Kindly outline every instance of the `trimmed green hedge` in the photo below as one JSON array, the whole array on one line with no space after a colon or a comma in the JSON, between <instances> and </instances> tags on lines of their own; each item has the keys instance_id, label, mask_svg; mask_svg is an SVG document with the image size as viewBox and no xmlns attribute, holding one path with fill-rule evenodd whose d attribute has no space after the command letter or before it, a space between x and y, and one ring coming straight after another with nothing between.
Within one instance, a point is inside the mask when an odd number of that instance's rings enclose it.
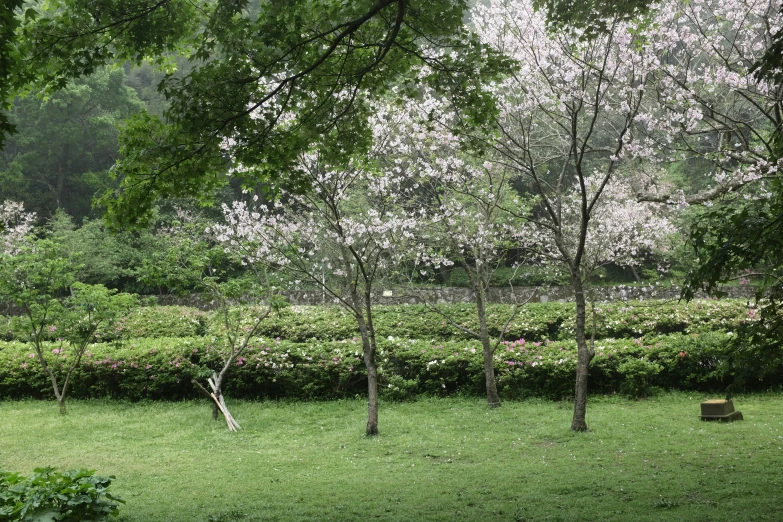
<instances>
[{"instance_id":1,"label":"trimmed green hedge","mask_svg":"<svg viewBox=\"0 0 783 522\"><path fill-rule=\"evenodd\" d=\"M603 303L599 305L596 338L614 338L673 333L697 333L735 328L750 318L746 302L739 300L696 300L689 303L655 302ZM328 340L344 339L359 335L355 320L342 309L298 306L289 308L282 317L270 317L262 323L259 334L299 342L303 342L314 338ZM378 307L374 320L376 331L380 337L394 336L408 338L440 340L469 340L471 336L454 326L442 316L417 305ZM520 308L515 317L508 325L504 336L505 340L525 339L529 341L562 340L573 338L575 326L575 309L573 303L531 303ZM478 331L475 306L466 304L452 304L441 308L451 321L471 330ZM506 323L512 309L511 305L490 305L488 309L488 326L492 336L498 336Z\"/></svg>"},{"instance_id":2,"label":"trimmed green hedge","mask_svg":"<svg viewBox=\"0 0 783 522\"><path fill-rule=\"evenodd\" d=\"M136 308L127 315L111 325L100 328L96 335L96 342L106 342L121 339L144 338L183 337L201 336L206 334L206 327L210 314L194 308L182 306L155 306ZM22 327L22 317L0 317L0 340L11 341L15 340L22 341L27 341L27 334ZM51 333L51 340L56 340L57 333Z\"/></svg>"},{"instance_id":3,"label":"trimmed green hedge","mask_svg":"<svg viewBox=\"0 0 783 522\"><path fill-rule=\"evenodd\" d=\"M596 355L591 364L590 393L622 393L632 396L646 395L651 388L723 390L734 378L732 336L724 332L710 332L703 334L675 334L637 339L604 339L596 343ZM198 397L191 378L203 379L219 366L212 340L204 337L146 339L92 345L73 381L72 397L109 397L133 400L149 399L178 400ZM226 385L226 392L230 397L256 399L331 399L366 394L366 376L358 341L313 341L305 343L257 339L246 357L238 362ZM419 395L483 394L483 370L480 344L473 341L429 341L391 338L382 340L379 355L383 393L387 399L405 400ZM505 398L536 396L563 398L572 395L576 361L576 350L574 341L532 342L520 340L504 344L495 356L499 388ZM17 398L26 397L47 398L52 395L49 383L29 348L20 342L2 342L0 346L0 397ZM783 362L773 361L779 369L762 381L743 383L749 389L769 388L783 383ZM60 356L50 353L50 362L56 367Z\"/></svg>"},{"instance_id":4,"label":"trimmed green hedge","mask_svg":"<svg viewBox=\"0 0 783 522\"><path fill-rule=\"evenodd\" d=\"M645 302L605 303L598 305L597 338L615 338L674 333L695 333L736 328L750 318L751 312L743 300L696 300L689 303L650 301ZM141 307L113 325L98 332L96 343L135 338L194 337L216 333L219 319L214 314L183 306ZM286 309L281 316L274 315L263 321L258 335L296 342L305 342L313 339L328 340L351 339L359 334L354 318L340 307L293 306ZM418 305L378 306L374 321L379 336L439 340L468 340L471 336L448 322L445 318ZM523 338L529 341L562 340L573 338L575 323L574 305L570 303L531 303L520 308L515 318L508 326L504 339L511 340ZM478 330L475 306L467 304L444 305L441 309L454 323L474 331ZM498 336L512 310L510 305L490 305L488 309L488 325L492 336ZM19 318L0 318L0 340L27 340L19 326Z\"/></svg>"}]
</instances>

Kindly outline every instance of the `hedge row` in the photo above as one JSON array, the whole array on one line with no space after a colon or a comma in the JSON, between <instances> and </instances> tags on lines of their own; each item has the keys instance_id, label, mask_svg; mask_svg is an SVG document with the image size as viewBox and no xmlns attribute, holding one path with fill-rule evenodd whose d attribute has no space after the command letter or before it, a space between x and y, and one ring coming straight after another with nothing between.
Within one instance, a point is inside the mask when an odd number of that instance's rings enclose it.
<instances>
[{"instance_id":1,"label":"hedge row","mask_svg":"<svg viewBox=\"0 0 783 522\"><path fill-rule=\"evenodd\" d=\"M637 339L604 339L596 343L596 355L591 364L590 393L624 393L634 397L648 393L651 388L721 390L734 381L733 357L737 350L729 332L711 332L703 334L675 334ZM198 397L191 378L204 380L218 365L217 348L210 338L201 337L145 339L92 345L75 377L71 397L108 397L135 400L149 399L176 400ZM366 376L359 343L355 340L296 342L256 339L246 357L237 361L225 390L230 397L254 399L332 399L366 394ZM473 341L429 341L391 338L381 341L379 357L383 395L388 399L403 400L419 395L483 394L483 370L480 344ZM521 340L504 343L494 357L500 392L507 398L534 396L560 398L572 395L577 352L573 341L532 342ZM28 345L18 342L0 342L0 398L47 398L52 396L50 385ZM783 361L771 361L764 380L743 383L746 388L769 388L783 383ZM63 362L60 355L46 354L55 368Z\"/></svg>"},{"instance_id":2,"label":"hedge row","mask_svg":"<svg viewBox=\"0 0 783 522\"><path fill-rule=\"evenodd\" d=\"M675 333L703 333L708 331L733 329L754 318L756 312L740 300L697 300L689 303L657 302L602 303L597 308L597 338L618 338ZM191 308L178 306L141 307L117 323L99 332L96 341L103 342L135 338L190 337L210 335L218 329L216 315ZM259 335L295 342L350 339L358 335L356 320L342 309L337 307L291 306L280 315L267 318L261 325ZM378 335L449 341L470 339L469 335L442 316L416 305L378 307L374 320ZM529 341L565 340L573 337L575 324L573 303L531 303L520 308L513 321L508 324L504 339L511 340L523 338ZM445 305L442 310L452 322L474 331L478 330L475 307L467 304ZM509 305L491 305L488 310L488 321L491 334L498 337L512 310ZM19 318L0 318L0 340L27 340L20 327Z\"/></svg>"}]
</instances>

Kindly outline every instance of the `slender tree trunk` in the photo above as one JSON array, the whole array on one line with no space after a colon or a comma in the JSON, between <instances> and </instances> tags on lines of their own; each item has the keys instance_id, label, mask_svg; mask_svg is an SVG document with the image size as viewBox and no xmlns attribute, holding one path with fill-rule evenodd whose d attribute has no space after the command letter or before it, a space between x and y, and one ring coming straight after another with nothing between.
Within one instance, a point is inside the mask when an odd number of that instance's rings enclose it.
<instances>
[{"instance_id":1,"label":"slender tree trunk","mask_svg":"<svg viewBox=\"0 0 783 522\"><path fill-rule=\"evenodd\" d=\"M480 284L475 287L477 310L480 328L479 332L480 336L480 340L483 348L484 370L488 405L491 408L496 408L501 406L498 393L494 365L494 350L490 341L486 318L485 293Z\"/></svg>"},{"instance_id":2,"label":"slender tree trunk","mask_svg":"<svg viewBox=\"0 0 783 522\"><path fill-rule=\"evenodd\" d=\"M45 360L40 342L37 337L33 340L36 353L44 371L49 378L53 388L53 391L59 407L60 414L63 415L67 414L65 403L65 389L61 391L54 373Z\"/></svg>"},{"instance_id":3,"label":"slender tree trunk","mask_svg":"<svg viewBox=\"0 0 783 522\"><path fill-rule=\"evenodd\" d=\"M69 144L64 144L61 159L58 165L58 169L56 187L56 192L57 208L60 209L64 207L63 200L65 193L65 182L67 175L69 156Z\"/></svg>"},{"instance_id":4,"label":"slender tree trunk","mask_svg":"<svg viewBox=\"0 0 783 522\"><path fill-rule=\"evenodd\" d=\"M362 337L363 353L363 359L366 367L368 380L368 416L366 428L366 436L374 436L378 434L378 374L377 365L375 359L376 352L374 335L364 317L360 312L356 317ZM359 302L358 295L355 295L354 304Z\"/></svg>"},{"instance_id":5,"label":"slender tree trunk","mask_svg":"<svg viewBox=\"0 0 783 522\"><path fill-rule=\"evenodd\" d=\"M368 418L366 428L366 436L374 436L378 435L378 374L377 365L375 361L375 350L373 349L365 353L365 364L367 369L368 379Z\"/></svg>"},{"instance_id":6,"label":"slender tree trunk","mask_svg":"<svg viewBox=\"0 0 783 522\"><path fill-rule=\"evenodd\" d=\"M370 286L365 287L365 311L367 319L366 325L369 344L368 358L370 363L365 363L368 371L368 420L366 428L366 435L370 436L374 436L378 434L378 373L376 360L377 348L372 311Z\"/></svg>"},{"instance_id":7,"label":"slender tree trunk","mask_svg":"<svg viewBox=\"0 0 783 522\"><path fill-rule=\"evenodd\" d=\"M352 308L360 330L363 349L363 358L367 372L368 384L368 416L366 431L366 436L376 436L378 432L378 370L376 362L376 345L374 329L372 321L371 294L371 279L367 279L366 273L362 271L361 276L364 283L364 296L359 295L359 289L354 282L350 284L350 295ZM347 281L354 281L354 268L351 260L353 256L345 246L342 250L343 264Z\"/></svg>"},{"instance_id":8,"label":"slender tree trunk","mask_svg":"<svg viewBox=\"0 0 783 522\"><path fill-rule=\"evenodd\" d=\"M571 428L575 431L584 431L588 429L586 421L587 392L589 364L592 357L586 338L586 304L583 281L578 271L572 270L571 278L575 296L576 306L576 337L578 354L575 389L575 396L574 411Z\"/></svg>"}]
</instances>

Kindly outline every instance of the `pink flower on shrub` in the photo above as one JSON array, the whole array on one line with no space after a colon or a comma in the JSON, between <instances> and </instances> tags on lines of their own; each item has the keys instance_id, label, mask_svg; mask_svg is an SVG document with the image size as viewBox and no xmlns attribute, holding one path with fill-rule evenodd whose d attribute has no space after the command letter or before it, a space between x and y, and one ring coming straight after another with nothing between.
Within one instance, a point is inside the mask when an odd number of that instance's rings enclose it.
<instances>
[{"instance_id":1,"label":"pink flower on shrub","mask_svg":"<svg viewBox=\"0 0 783 522\"><path fill-rule=\"evenodd\" d=\"M55 348L57 349L53 349L52 352L54 354L58 354L62 353L63 350L59 348Z\"/></svg>"},{"instance_id":2,"label":"pink flower on shrub","mask_svg":"<svg viewBox=\"0 0 783 522\"><path fill-rule=\"evenodd\" d=\"M112 369L117 369L117 364L115 363L111 365Z\"/></svg>"},{"instance_id":3,"label":"pink flower on shrub","mask_svg":"<svg viewBox=\"0 0 783 522\"><path fill-rule=\"evenodd\" d=\"M147 369L151 369L152 367L152 365L151 364L147 364L145 368Z\"/></svg>"},{"instance_id":4,"label":"pink flower on shrub","mask_svg":"<svg viewBox=\"0 0 783 522\"><path fill-rule=\"evenodd\" d=\"M25 369L28 367L28 364L26 363L22 363L21 366L24 370Z\"/></svg>"},{"instance_id":5,"label":"pink flower on shrub","mask_svg":"<svg viewBox=\"0 0 783 522\"><path fill-rule=\"evenodd\" d=\"M31 353L27 356L30 358L34 358L35 356L35 354L33 353Z\"/></svg>"},{"instance_id":6,"label":"pink flower on shrub","mask_svg":"<svg viewBox=\"0 0 783 522\"><path fill-rule=\"evenodd\" d=\"M51 333L53 333L57 330L56 326L52 325L48 327L48 331Z\"/></svg>"}]
</instances>

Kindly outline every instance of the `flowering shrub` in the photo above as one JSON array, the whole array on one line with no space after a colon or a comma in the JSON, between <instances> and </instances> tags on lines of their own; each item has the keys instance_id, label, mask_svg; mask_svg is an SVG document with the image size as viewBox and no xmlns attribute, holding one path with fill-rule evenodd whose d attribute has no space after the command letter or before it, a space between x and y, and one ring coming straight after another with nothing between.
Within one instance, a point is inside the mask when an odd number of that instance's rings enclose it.
<instances>
[{"instance_id":1,"label":"flowering shrub","mask_svg":"<svg viewBox=\"0 0 783 522\"><path fill-rule=\"evenodd\" d=\"M598 339L590 369L590 392L595 393L622 393L632 396L646 395L653 386L669 389L724 389L742 369L737 366L735 336L726 332L709 332L700 334L652 336L624 339ZM199 397L190 379L202 378L218 367L217 346L211 337L142 339L90 345L74 381L73 397L108 397L128 399L182 400ZM365 392L366 376L359 340L291 342L267 337L254 339L247 354L236 361L232 379L226 385L226 395L237 398L322 400L356 396ZM440 341L389 337L379 340L378 358L382 396L391 400L407 400L419 395L484 394L481 346L477 341L459 340ZM530 341L519 339L503 343L494 356L499 393L508 398L535 396L565 398L572 396L576 361L575 341ZM0 397L50 397L49 381L30 355L31 351L23 342L0 342ZM783 384L783 361L768 361L773 368L763 380L742 383L748 389L762 389ZM62 356L55 352L59 344L52 343L45 356L56 370Z\"/></svg>"}]
</instances>

